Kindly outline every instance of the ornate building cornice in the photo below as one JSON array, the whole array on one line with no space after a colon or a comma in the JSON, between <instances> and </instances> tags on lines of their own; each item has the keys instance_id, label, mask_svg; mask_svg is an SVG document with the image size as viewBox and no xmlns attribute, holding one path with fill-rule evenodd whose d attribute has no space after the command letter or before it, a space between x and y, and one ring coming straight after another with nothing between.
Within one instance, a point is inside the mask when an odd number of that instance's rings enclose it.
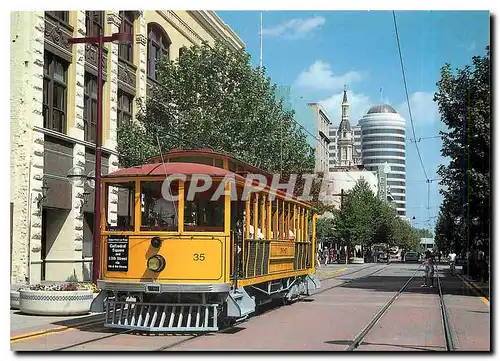
<instances>
[{"instance_id":1,"label":"ornate building cornice","mask_svg":"<svg viewBox=\"0 0 500 361\"><path fill-rule=\"evenodd\" d=\"M110 13L107 13L107 23L110 24L117 26L119 28L121 25L122 20L118 13L114 12Z\"/></svg>"}]
</instances>

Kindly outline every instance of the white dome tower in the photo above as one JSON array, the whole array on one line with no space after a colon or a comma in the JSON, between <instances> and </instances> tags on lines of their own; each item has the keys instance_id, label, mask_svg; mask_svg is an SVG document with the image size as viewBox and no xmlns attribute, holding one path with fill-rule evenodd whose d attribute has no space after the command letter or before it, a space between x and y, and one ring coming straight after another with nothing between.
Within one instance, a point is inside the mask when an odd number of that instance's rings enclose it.
<instances>
[{"instance_id":1,"label":"white dome tower","mask_svg":"<svg viewBox=\"0 0 500 361\"><path fill-rule=\"evenodd\" d=\"M359 122L361 126L362 162L366 169L373 171L377 171L379 166L387 163L390 167L390 172L387 176L387 185L396 205L397 212L400 217L406 217L406 177L405 164L406 160L405 143L405 119L393 109L390 105L384 104L371 107Z\"/></svg>"}]
</instances>

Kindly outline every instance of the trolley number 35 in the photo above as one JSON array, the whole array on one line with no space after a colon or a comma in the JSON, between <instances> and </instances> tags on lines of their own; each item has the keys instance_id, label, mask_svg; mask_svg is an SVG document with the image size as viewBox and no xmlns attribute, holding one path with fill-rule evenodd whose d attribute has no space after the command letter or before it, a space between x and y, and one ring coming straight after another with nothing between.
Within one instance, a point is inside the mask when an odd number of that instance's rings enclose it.
<instances>
[{"instance_id":1,"label":"trolley number 35","mask_svg":"<svg viewBox=\"0 0 500 361\"><path fill-rule=\"evenodd\" d=\"M205 254L203 253L197 253L193 254L193 260L196 261L204 261L205 259Z\"/></svg>"}]
</instances>

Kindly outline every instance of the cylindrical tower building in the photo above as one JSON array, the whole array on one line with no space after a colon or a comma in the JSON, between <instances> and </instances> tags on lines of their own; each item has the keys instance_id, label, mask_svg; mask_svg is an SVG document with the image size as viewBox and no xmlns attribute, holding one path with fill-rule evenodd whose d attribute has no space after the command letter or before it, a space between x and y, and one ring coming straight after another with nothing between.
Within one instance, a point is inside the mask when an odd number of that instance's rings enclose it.
<instances>
[{"instance_id":1,"label":"cylindrical tower building","mask_svg":"<svg viewBox=\"0 0 500 361\"><path fill-rule=\"evenodd\" d=\"M371 107L360 121L361 128L362 162L366 169L373 171L378 171L378 166L387 163L391 169L387 176L387 185L395 202L397 211L400 217L406 217L406 180L405 163L406 159L405 144L405 119L394 110L390 105L384 104Z\"/></svg>"}]
</instances>

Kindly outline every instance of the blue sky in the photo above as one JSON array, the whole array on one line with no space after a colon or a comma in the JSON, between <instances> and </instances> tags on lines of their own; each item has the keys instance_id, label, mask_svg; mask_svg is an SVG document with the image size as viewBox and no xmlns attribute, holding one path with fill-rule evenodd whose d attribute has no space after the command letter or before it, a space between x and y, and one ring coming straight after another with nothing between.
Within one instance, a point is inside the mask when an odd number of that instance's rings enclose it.
<instances>
[{"instance_id":1,"label":"blue sky","mask_svg":"<svg viewBox=\"0 0 500 361\"><path fill-rule=\"evenodd\" d=\"M438 182L432 182L430 186L430 210L427 209L427 186L414 144L410 140L413 136L405 95L394 27L392 11L264 11L263 16L263 65L274 83L292 86L293 92L307 101L320 101L327 109L335 126L340 122L340 103L344 84L349 85L350 123L354 125L372 104L380 103L382 87L384 102L391 104L407 120L407 191L407 218L415 217L414 226L421 228L434 228L442 197L438 194ZM416 138L436 136L443 127L433 99L441 68L447 61L454 68L460 68L469 63L473 55L484 55L486 46L490 43L489 11L395 11L403 58ZM259 62L259 35L260 13L256 11L218 11L219 16L243 39L256 67ZM418 144L428 178L435 180L437 167L445 161L440 155L441 139L421 139Z\"/></svg>"}]
</instances>

